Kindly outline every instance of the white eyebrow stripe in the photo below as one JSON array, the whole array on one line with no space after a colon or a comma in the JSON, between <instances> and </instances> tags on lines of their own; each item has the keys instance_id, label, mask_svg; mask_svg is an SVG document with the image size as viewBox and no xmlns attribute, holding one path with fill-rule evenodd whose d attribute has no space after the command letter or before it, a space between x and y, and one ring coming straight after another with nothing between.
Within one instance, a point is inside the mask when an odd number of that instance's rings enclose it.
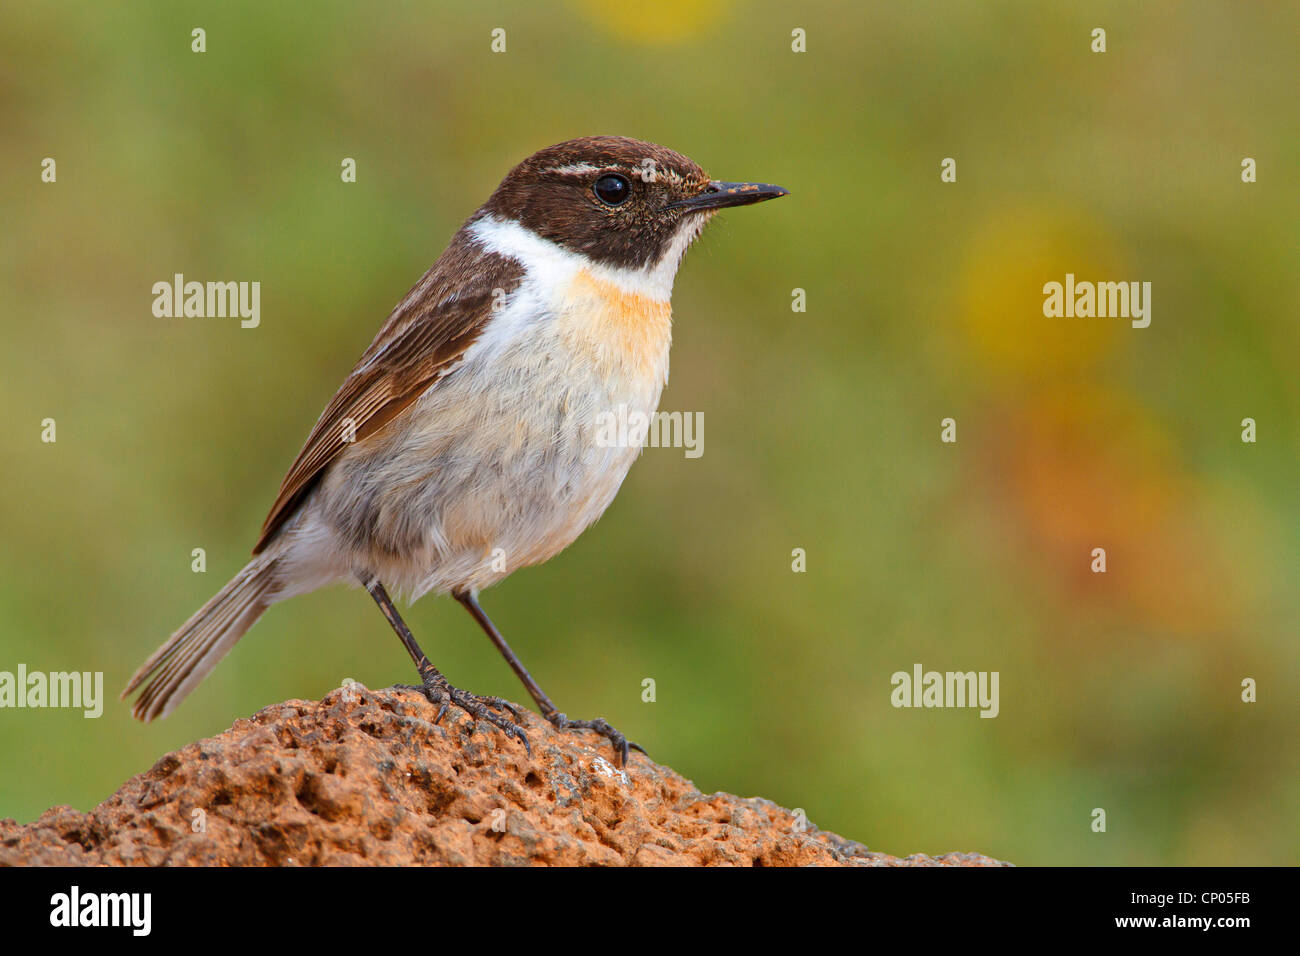
<instances>
[{"instance_id":1,"label":"white eyebrow stripe","mask_svg":"<svg viewBox=\"0 0 1300 956\"><path fill-rule=\"evenodd\" d=\"M688 180L677 170L669 168L661 168L652 162L649 166L641 165L626 169L620 165L608 166L599 166L584 162L566 164L548 168L544 172L566 175L585 175L601 171L603 169L614 169L646 181L646 172L652 173L654 181L678 185L686 184Z\"/></svg>"},{"instance_id":2,"label":"white eyebrow stripe","mask_svg":"<svg viewBox=\"0 0 1300 956\"><path fill-rule=\"evenodd\" d=\"M549 168L545 171L564 175L583 175L599 171L600 167L587 163L573 163Z\"/></svg>"}]
</instances>

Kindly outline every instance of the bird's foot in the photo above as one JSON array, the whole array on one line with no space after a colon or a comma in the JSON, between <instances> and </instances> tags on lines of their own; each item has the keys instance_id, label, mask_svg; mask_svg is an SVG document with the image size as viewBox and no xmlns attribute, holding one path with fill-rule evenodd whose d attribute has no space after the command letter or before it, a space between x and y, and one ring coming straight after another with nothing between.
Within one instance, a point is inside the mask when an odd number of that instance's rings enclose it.
<instances>
[{"instance_id":1,"label":"bird's foot","mask_svg":"<svg viewBox=\"0 0 1300 956\"><path fill-rule=\"evenodd\" d=\"M611 743L619 758L620 766L626 766L629 756L629 750L633 749L645 755L645 749L634 742L629 741L622 733L601 718L590 720L571 720L564 714L557 711L545 715L549 722L558 730L591 730L607 738Z\"/></svg>"},{"instance_id":2,"label":"bird's foot","mask_svg":"<svg viewBox=\"0 0 1300 956\"><path fill-rule=\"evenodd\" d=\"M519 725L524 714L516 705L499 697L475 695L455 687L438 674L438 678L428 679L420 686L398 684L394 688L418 691L424 694L429 701L440 707L433 723L440 723L450 706L456 706L477 720L486 721L522 743L531 757L531 748L526 735Z\"/></svg>"}]
</instances>

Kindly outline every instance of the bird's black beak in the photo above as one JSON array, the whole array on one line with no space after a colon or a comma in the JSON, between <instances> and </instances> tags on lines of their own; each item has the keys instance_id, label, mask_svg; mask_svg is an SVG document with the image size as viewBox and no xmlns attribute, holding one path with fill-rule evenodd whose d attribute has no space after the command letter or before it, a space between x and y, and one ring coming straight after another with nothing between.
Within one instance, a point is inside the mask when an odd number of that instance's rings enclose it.
<instances>
[{"instance_id":1,"label":"bird's black beak","mask_svg":"<svg viewBox=\"0 0 1300 956\"><path fill-rule=\"evenodd\" d=\"M691 198L671 204L668 208L681 208L691 212L697 212L751 204L788 195L788 190L778 185L755 183L711 181L704 191Z\"/></svg>"}]
</instances>

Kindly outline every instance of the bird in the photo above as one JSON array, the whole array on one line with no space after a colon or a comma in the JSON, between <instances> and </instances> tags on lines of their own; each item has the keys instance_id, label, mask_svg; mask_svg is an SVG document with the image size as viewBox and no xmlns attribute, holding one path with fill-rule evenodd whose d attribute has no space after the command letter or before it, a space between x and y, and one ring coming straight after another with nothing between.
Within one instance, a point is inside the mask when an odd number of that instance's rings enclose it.
<instances>
[{"instance_id":1,"label":"bird","mask_svg":"<svg viewBox=\"0 0 1300 956\"><path fill-rule=\"evenodd\" d=\"M498 697L475 695L452 685L421 650L389 592L412 602L429 593L450 594L470 612L556 730L592 731L608 740L623 765L636 745L603 719L570 720L541 689L480 605L479 594L518 569L543 563L566 548L608 508L641 448L635 438L619 443L597 439L602 415L655 412L668 376L673 282L684 255L718 211L789 195L785 188L765 183L712 180L696 162L666 147L621 136L589 136L543 148L514 167L393 310L317 421L281 484L248 563L142 664L122 692L123 700L139 690L132 713L144 722L171 714L271 605L334 583L360 585L373 598L415 664L421 684L396 686L422 692L438 708L438 723L452 706L530 748L519 706Z\"/></svg>"}]
</instances>

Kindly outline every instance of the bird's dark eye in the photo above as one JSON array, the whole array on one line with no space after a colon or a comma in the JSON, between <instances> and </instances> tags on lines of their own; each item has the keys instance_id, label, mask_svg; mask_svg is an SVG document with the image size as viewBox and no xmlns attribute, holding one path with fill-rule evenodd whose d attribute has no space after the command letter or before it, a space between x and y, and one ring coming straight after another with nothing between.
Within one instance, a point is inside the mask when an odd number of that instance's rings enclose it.
<instances>
[{"instance_id":1,"label":"bird's dark eye","mask_svg":"<svg viewBox=\"0 0 1300 956\"><path fill-rule=\"evenodd\" d=\"M629 180L622 175L608 174L597 179L593 187L594 194L604 203L611 206L618 206L627 200L631 193L631 186Z\"/></svg>"}]
</instances>

